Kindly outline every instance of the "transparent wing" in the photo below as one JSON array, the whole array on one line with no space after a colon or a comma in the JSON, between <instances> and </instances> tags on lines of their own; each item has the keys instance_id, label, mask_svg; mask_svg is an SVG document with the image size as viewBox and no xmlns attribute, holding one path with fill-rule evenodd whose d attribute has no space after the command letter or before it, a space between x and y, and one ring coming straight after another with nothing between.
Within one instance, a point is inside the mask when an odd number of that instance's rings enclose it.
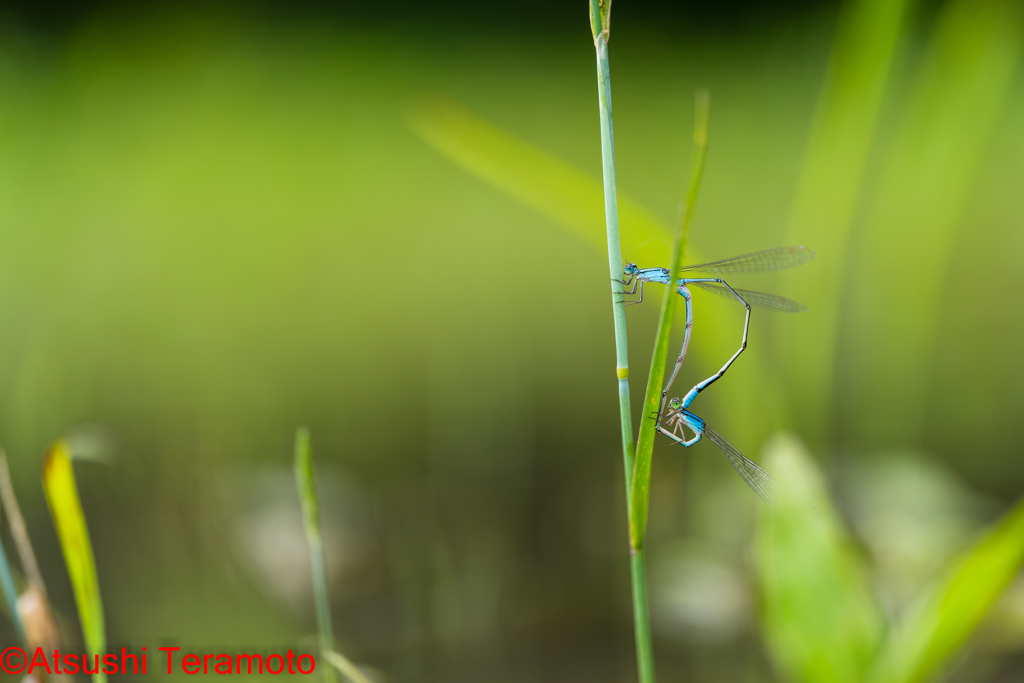
<instances>
[{"instance_id":1,"label":"transparent wing","mask_svg":"<svg viewBox=\"0 0 1024 683\"><path fill-rule=\"evenodd\" d=\"M798 301L789 298L767 293L734 288L735 292L748 303L753 306L776 311L794 313L807 311L807 307ZM736 299L728 288L718 283L710 282L689 282L687 287L696 287L714 294L736 301Z\"/></svg>"},{"instance_id":2,"label":"transparent wing","mask_svg":"<svg viewBox=\"0 0 1024 683\"><path fill-rule=\"evenodd\" d=\"M795 247L782 247L755 252L713 262L688 266L681 269L682 272L693 273L724 274L756 272L760 272L790 268L807 262L815 258L815 253L810 249L800 246Z\"/></svg>"},{"instance_id":3,"label":"transparent wing","mask_svg":"<svg viewBox=\"0 0 1024 683\"><path fill-rule=\"evenodd\" d=\"M774 508L774 481L768 473L756 464L744 456L731 444L715 431L705 425L704 436L708 437L721 449L732 466L754 492L770 506Z\"/></svg>"}]
</instances>

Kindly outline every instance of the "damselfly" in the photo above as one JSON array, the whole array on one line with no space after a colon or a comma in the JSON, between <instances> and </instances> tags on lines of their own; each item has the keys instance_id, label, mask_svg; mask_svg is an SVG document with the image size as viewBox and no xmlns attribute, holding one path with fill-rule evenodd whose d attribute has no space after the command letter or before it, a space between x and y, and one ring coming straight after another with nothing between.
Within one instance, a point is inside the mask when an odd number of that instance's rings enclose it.
<instances>
[{"instance_id":1,"label":"damselfly","mask_svg":"<svg viewBox=\"0 0 1024 683\"><path fill-rule=\"evenodd\" d=\"M700 392L723 376L747 346L751 306L784 312L806 312L806 307L794 300L772 294L733 288L722 278L684 277L677 280L677 292L684 298L686 319L682 347L675 366L664 388L659 412L656 418L658 431L687 447L697 443L705 433L723 452L734 468L758 495L770 503L771 478L766 472L745 457L726 440L708 427L702 420L687 410ZM689 285L738 301L746 308L744 328L740 347L718 372L694 386L683 399L673 398L666 409L667 396L685 359L693 325L692 302ZM682 272L697 274L726 274L770 271L793 267L814 259L814 251L801 247L783 247L743 255L714 262L683 267ZM625 294L635 294L639 285L640 299L626 304L640 303L643 299L643 284L647 282L670 283L670 270L663 268L639 269L635 264L629 263L624 266L624 285L633 287ZM682 430L685 425L695 433L694 439L687 440Z\"/></svg>"}]
</instances>

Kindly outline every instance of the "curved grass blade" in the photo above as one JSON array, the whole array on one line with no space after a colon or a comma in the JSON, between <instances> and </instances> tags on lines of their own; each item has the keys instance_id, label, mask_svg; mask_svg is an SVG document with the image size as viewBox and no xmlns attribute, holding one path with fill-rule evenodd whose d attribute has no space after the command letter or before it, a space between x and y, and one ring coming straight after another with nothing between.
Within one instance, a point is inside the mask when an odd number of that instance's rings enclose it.
<instances>
[{"instance_id":1,"label":"curved grass blade","mask_svg":"<svg viewBox=\"0 0 1024 683\"><path fill-rule=\"evenodd\" d=\"M771 507L774 507L774 494L775 484L771 475L755 463L747 458L723 437L705 424L704 434L722 450L730 464L753 491L766 503Z\"/></svg>"},{"instance_id":2,"label":"curved grass blade","mask_svg":"<svg viewBox=\"0 0 1024 683\"><path fill-rule=\"evenodd\" d=\"M913 20L920 0L846 0L838 14L834 38L792 204L784 242L813 244L830 258L829 266L794 278L787 274L780 281L798 293L810 292L815 315L800 323L804 333L795 338L784 325L771 330L785 366L784 375L791 378L787 391L791 424L813 446L820 449L827 444L836 392L833 387L840 323L849 308L841 298L845 274L855 260L852 225L857 206L865 201L865 172L870 152L878 149L877 134L882 106L903 52L914 41L920 26ZM922 144L914 150L935 149Z\"/></svg>"},{"instance_id":3,"label":"curved grass blade","mask_svg":"<svg viewBox=\"0 0 1024 683\"><path fill-rule=\"evenodd\" d=\"M17 603L18 597L14 582L13 576L2 541L0 541L0 589L3 593L9 616L14 626L20 641L25 642L25 633L23 624L20 618Z\"/></svg>"},{"instance_id":4,"label":"curved grass blade","mask_svg":"<svg viewBox=\"0 0 1024 683\"><path fill-rule=\"evenodd\" d=\"M507 132L453 101L439 98L418 103L408 114L410 128L439 152L463 168L544 215L602 252L607 249L603 189L602 182L583 170ZM663 262L672 236L671 227L622 193L617 192L623 254L638 262Z\"/></svg>"},{"instance_id":5,"label":"curved grass blade","mask_svg":"<svg viewBox=\"0 0 1024 683\"><path fill-rule=\"evenodd\" d=\"M28 584L32 587L42 596L46 597L46 588L28 534L26 525L15 495L5 452L0 446L0 501L7 516L11 534Z\"/></svg>"},{"instance_id":6,"label":"curved grass blade","mask_svg":"<svg viewBox=\"0 0 1024 683\"><path fill-rule=\"evenodd\" d=\"M1016 106L1020 85L1019 75L1024 53L1024 5L1017 0L953 0L939 4L927 46L921 52L919 71L909 88L898 120L893 120L889 148L873 167L872 194L859 213L857 238L851 241L850 267L835 286L835 292L845 291L843 283L857 282L856 288L838 298L842 329L872 329L860 343L844 346L841 363L830 357L811 366L811 372L831 373L842 366L842 407L875 403L879 384L885 382L886 403L899 410L879 410L857 425L861 443L919 443L926 439L927 412L932 404L932 360L945 351L946 336L939 331L948 313L944 282L961 254L959 241L976 219L975 193L988 183L986 155L1000 137L1007 117L1020 121ZM796 367L826 335L808 326L810 344L796 344L786 375L792 377L794 388L810 384L812 377ZM825 422L836 410L836 381L813 400L831 401L831 412L819 416L816 406L800 423ZM882 275L899 272L900 296L891 296L892 280ZM833 353L842 332L834 331L828 339Z\"/></svg>"},{"instance_id":7,"label":"curved grass blade","mask_svg":"<svg viewBox=\"0 0 1024 683\"><path fill-rule=\"evenodd\" d=\"M336 668L352 683L371 683L371 681L359 670L357 666L346 657L340 653L333 651L327 651L326 656L328 663Z\"/></svg>"},{"instance_id":8,"label":"curved grass blade","mask_svg":"<svg viewBox=\"0 0 1024 683\"><path fill-rule=\"evenodd\" d=\"M31 544L26 525L17 501L10 475L6 455L0 446L0 502L5 513L27 586L26 590L17 598L18 616L24 629L24 641L31 647L42 646L46 649L57 649L60 645L60 633L47 597L47 591Z\"/></svg>"},{"instance_id":9,"label":"curved grass blade","mask_svg":"<svg viewBox=\"0 0 1024 683\"><path fill-rule=\"evenodd\" d=\"M301 428L296 432L294 470L303 513L304 530L310 550L310 555L317 619L322 657L329 660L329 655L334 651L332 625L327 580L326 558L321 531L319 505L312 462L310 435L307 429ZM325 681L332 683L336 680L334 669L328 666L323 668Z\"/></svg>"},{"instance_id":10,"label":"curved grass blade","mask_svg":"<svg viewBox=\"0 0 1024 683\"><path fill-rule=\"evenodd\" d=\"M801 246L794 247L781 247L754 252L713 262L692 265L682 268L682 272L691 273L725 274L762 272L786 269L801 265L815 258L815 251Z\"/></svg>"},{"instance_id":11,"label":"curved grass blade","mask_svg":"<svg viewBox=\"0 0 1024 683\"><path fill-rule=\"evenodd\" d=\"M86 646L90 657L106 655L105 621L94 558L88 530L82 509L72 466L72 452L70 442L62 438L52 446L43 466L43 482L45 492L71 582ZM100 667L98 672L92 675L93 683L106 683L106 675Z\"/></svg>"},{"instance_id":12,"label":"curved grass blade","mask_svg":"<svg viewBox=\"0 0 1024 683\"><path fill-rule=\"evenodd\" d=\"M785 297L768 293L734 288L734 291L752 306L780 312L792 313L807 312L807 307L798 301ZM732 292L727 288L717 283L705 282L690 282L687 286L697 288L731 300L738 303Z\"/></svg>"}]
</instances>

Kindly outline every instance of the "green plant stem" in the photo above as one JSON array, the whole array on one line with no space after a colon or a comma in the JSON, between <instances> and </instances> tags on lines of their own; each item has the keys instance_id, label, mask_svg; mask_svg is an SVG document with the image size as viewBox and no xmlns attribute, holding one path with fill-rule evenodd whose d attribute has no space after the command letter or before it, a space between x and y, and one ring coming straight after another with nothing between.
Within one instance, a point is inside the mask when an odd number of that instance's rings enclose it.
<instances>
[{"instance_id":1,"label":"green plant stem","mask_svg":"<svg viewBox=\"0 0 1024 683\"><path fill-rule=\"evenodd\" d=\"M619 233L615 172L610 71L608 56L610 1L591 0L591 19L597 59L598 83L607 241L611 283L621 430L627 504L627 510L633 485L634 449L628 375L628 352L623 288L621 282L623 271ZM654 663L647 595L647 577L643 552L631 548L631 580L639 683L655 683Z\"/></svg>"},{"instance_id":2,"label":"green plant stem","mask_svg":"<svg viewBox=\"0 0 1024 683\"><path fill-rule=\"evenodd\" d=\"M320 640L321 654L323 661L330 661L330 655L334 650L332 625L327 580L326 559L321 531L318 499L312 467L310 436L308 430L301 428L296 432L295 449L295 474L302 507L305 532L310 550L316 614ZM323 666L324 678L327 683L334 683L336 679L335 671L332 666Z\"/></svg>"},{"instance_id":3,"label":"green plant stem","mask_svg":"<svg viewBox=\"0 0 1024 683\"><path fill-rule=\"evenodd\" d=\"M655 679L654 659L648 596L645 551L631 548L630 556L631 562L632 593L634 617L634 626L637 655L638 676L640 683L653 683Z\"/></svg>"},{"instance_id":4,"label":"green plant stem","mask_svg":"<svg viewBox=\"0 0 1024 683\"><path fill-rule=\"evenodd\" d=\"M633 552L642 551L644 546L649 500L650 479L653 447L658 415L661 408L662 386L673 318L677 300L675 286L665 288L648 382L643 407L630 500L630 539ZM695 104L694 142L688 191L683 204L670 263L673 283L679 277L690 225L702 176L706 156L708 132L709 98L705 91L698 91Z\"/></svg>"},{"instance_id":5,"label":"green plant stem","mask_svg":"<svg viewBox=\"0 0 1024 683\"><path fill-rule=\"evenodd\" d=\"M613 317L616 353L616 373L618 380L621 430L628 498L633 472L633 439L628 374L628 347L622 282L623 270L619 232L614 153L610 74L608 58L608 34L606 29L595 36L597 56L601 135L606 227L613 310ZM592 7L598 7L598 0L591 0Z\"/></svg>"}]
</instances>

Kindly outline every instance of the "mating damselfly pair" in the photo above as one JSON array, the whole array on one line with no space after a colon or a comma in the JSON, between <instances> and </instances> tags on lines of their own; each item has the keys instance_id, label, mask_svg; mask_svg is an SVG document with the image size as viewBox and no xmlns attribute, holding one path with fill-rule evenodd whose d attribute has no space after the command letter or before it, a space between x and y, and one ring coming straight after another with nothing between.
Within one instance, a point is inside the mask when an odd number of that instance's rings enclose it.
<instances>
[{"instance_id":1,"label":"mating damselfly pair","mask_svg":"<svg viewBox=\"0 0 1024 683\"><path fill-rule=\"evenodd\" d=\"M722 277L692 277L696 275L720 275L761 272L784 269L800 265L814 258L813 250L801 246L770 249L712 262L683 267L679 272L687 274L677 280L676 289L685 301L685 329L680 355L663 391L659 412L655 417L658 431L684 447L690 447L706 436L721 449L732 466L756 494L771 506L773 495L773 480L767 472L746 457L742 453L688 409L699 393L723 376L747 346L751 306L791 313L807 311L806 307L793 299L760 292L733 288ZM746 307L746 312L741 345L718 372L697 384L682 398L668 399L668 394L685 359L693 326L693 310L690 286L734 300ZM618 281L633 288L623 294L635 295L639 288L640 299L624 302L628 305L643 302L643 285L648 282L671 284L671 274L667 268L640 269L634 263L627 263L623 268L626 279ZM693 432L695 437L687 440L684 427Z\"/></svg>"}]
</instances>

